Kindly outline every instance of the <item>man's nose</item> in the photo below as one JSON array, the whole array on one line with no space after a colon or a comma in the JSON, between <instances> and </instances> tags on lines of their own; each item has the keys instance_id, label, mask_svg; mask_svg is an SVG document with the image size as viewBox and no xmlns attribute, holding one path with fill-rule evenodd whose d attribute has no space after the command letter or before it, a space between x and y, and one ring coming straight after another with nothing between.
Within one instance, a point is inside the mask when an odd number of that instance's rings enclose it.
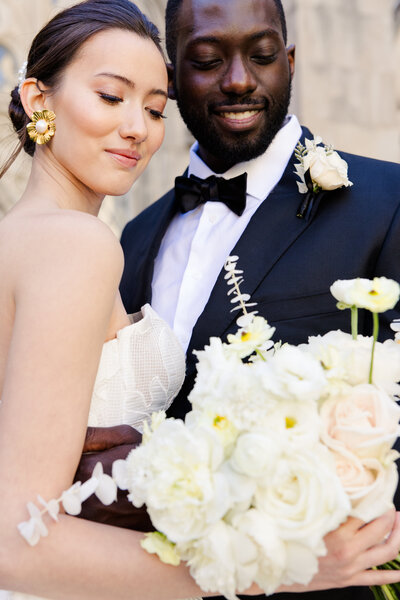
<instances>
[{"instance_id":1,"label":"man's nose","mask_svg":"<svg viewBox=\"0 0 400 600\"><path fill-rule=\"evenodd\" d=\"M256 81L251 70L242 56L236 55L231 61L222 79L220 86L222 91L226 94L244 95L245 94L254 91L257 85Z\"/></svg>"}]
</instances>

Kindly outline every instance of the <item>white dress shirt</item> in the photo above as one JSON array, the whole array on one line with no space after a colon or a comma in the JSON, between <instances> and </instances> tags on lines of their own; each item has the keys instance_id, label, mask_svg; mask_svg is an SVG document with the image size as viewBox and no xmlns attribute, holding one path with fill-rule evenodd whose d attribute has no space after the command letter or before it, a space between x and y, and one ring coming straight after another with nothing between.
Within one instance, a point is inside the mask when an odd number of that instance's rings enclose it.
<instances>
[{"instance_id":1,"label":"white dress shirt","mask_svg":"<svg viewBox=\"0 0 400 600\"><path fill-rule=\"evenodd\" d=\"M174 331L186 352L196 322L206 305L223 265L241 236L254 213L280 180L302 132L300 125L296 117L292 115L280 130L264 154L250 161L237 164L222 175L226 180L247 172L246 208L241 216L237 215L221 202L208 202L187 213L175 215L164 236L156 259L152 283L152 306L161 317L165 319ZM203 179L216 174L207 166L197 154L198 145L196 141L190 151L189 175L193 174Z\"/></svg>"}]
</instances>

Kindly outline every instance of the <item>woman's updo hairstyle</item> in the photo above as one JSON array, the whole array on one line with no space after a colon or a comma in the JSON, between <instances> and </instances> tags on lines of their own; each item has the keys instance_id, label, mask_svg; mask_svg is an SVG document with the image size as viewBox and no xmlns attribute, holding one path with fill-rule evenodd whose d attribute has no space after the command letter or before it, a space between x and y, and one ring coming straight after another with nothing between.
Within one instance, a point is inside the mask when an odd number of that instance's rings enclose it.
<instances>
[{"instance_id":1,"label":"woman's updo hairstyle","mask_svg":"<svg viewBox=\"0 0 400 600\"><path fill-rule=\"evenodd\" d=\"M144 38L151 39L163 55L158 28L129 0L87 0L70 7L59 13L43 27L33 40L28 56L26 70L26 78L33 77L38 79L38 85L42 84L48 88L50 93L55 91L64 70L72 61L82 45L93 35L102 31L116 28L130 31ZM9 105L9 115L19 138L20 143L0 172L0 178L12 164L22 148L32 157L35 151L35 144L29 137L26 130L26 125L31 122L22 105L17 85L11 92L11 101Z\"/></svg>"}]
</instances>

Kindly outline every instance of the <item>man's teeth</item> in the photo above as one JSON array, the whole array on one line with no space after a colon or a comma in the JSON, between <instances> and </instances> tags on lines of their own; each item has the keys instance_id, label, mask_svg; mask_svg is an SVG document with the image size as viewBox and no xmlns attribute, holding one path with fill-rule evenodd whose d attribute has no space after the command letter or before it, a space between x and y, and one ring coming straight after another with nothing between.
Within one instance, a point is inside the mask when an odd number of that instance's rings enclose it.
<instances>
[{"instance_id":1,"label":"man's teeth","mask_svg":"<svg viewBox=\"0 0 400 600\"><path fill-rule=\"evenodd\" d=\"M233 119L234 120L238 120L238 121L247 119L255 115L260 111L258 110L247 110L249 111L239 112L224 112L220 113L223 118Z\"/></svg>"}]
</instances>

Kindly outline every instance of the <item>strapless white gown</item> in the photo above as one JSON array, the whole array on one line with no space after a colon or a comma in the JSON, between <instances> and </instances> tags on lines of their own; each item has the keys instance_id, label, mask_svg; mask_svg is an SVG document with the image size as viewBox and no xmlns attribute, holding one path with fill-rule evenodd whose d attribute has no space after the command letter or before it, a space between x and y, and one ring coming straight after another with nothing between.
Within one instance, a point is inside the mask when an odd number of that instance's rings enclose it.
<instances>
[{"instance_id":1,"label":"strapless white gown","mask_svg":"<svg viewBox=\"0 0 400 600\"><path fill-rule=\"evenodd\" d=\"M155 312L148 304L143 307L141 312L130 316L132 323L118 332L117 337L104 344L90 406L89 425L99 427L126 424L142 431L144 421L149 419L152 412L167 409L178 392L184 380L185 368L185 355L177 339L170 328ZM0 591L0 600L42 600L38 597L14 592Z\"/></svg>"}]
</instances>

